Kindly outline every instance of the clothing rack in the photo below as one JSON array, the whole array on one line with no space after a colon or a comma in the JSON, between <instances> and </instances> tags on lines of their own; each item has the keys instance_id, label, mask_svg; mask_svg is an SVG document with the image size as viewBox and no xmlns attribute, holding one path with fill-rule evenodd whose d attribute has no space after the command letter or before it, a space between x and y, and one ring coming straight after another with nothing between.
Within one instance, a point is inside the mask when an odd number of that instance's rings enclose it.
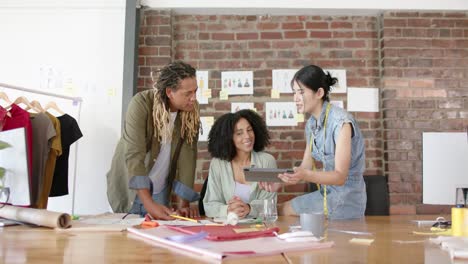
<instances>
[{"instance_id":1,"label":"clothing rack","mask_svg":"<svg viewBox=\"0 0 468 264\"><path fill-rule=\"evenodd\" d=\"M73 105L77 104L78 106L77 122L79 126L80 124L80 119L82 99L81 97L75 97L63 95L52 93L21 87L3 83L0 83L0 87L3 88L11 89L26 92L44 95L62 99L71 100L73 103ZM72 209L72 215L74 215L75 201L76 179L77 166L78 148L78 140L75 145L74 169L73 174L73 182Z\"/></svg>"}]
</instances>

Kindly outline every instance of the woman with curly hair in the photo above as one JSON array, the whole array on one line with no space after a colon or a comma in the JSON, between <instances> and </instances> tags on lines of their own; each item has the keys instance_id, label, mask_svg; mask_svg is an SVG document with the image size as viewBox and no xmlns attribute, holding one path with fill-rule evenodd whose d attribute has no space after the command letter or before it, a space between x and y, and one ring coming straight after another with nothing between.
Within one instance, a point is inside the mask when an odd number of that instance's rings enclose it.
<instances>
[{"instance_id":1,"label":"woman with curly hair","mask_svg":"<svg viewBox=\"0 0 468 264\"><path fill-rule=\"evenodd\" d=\"M209 134L208 150L211 154L213 158L210 164L206 193L203 202L206 216L211 217L225 217L230 212L234 212L241 218L248 216L256 217L258 212L249 204L256 200L276 199L276 193L271 193L259 188L258 183L254 182L246 182L243 170L246 167L267 168L277 168L276 162L273 156L263 151L265 147L269 144L269 134L264 120L257 114L250 110L242 110L235 113L229 113L224 115L217 119L213 125Z\"/></svg>"},{"instance_id":2,"label":"woman with curly hair","mask_svg":"<svg viewBox=\"0 0 468 264\"><path fill-rule=\"evenodd\" d=\"M128 212L143 215L148 213L155 218L169 220L173 211L169 209L171 193L176 193L178 200L176 207L181 215L192 216L197 216L199 212L190 209L189 203L198 199L199 195L193 191L194 178L196 165L198 134L200 122L199 110L196 98L197 85L196 78L196 70L190 65L180 61L176 61L169 64L157 72L156 81L153 89L140 92L133 97L127 109L123 134L117 146L110 170L107 175L108 191L108 198L114 212Z\"/></svg>"}]
</instances>

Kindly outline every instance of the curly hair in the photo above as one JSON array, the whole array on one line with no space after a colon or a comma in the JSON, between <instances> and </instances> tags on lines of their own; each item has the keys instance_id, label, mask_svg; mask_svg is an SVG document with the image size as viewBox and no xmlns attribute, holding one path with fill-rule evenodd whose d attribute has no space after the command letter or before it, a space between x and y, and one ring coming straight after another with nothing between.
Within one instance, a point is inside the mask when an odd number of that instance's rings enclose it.
<instances>
[{"instance_id":1,"label":"curly hair","mask_svg":"<svg viewBox=\"0 0 468 264\"><path fill-rule=\"evenodd\" d=\"M156 133L154 134L158 136L160 141L165 142L171 141L172 134L169 119L169 99L166 93L166 88L173 89L175 92L179 87L181 81L187 78L196 78L196 70L190 65L181 61L174 61L161 69L157 70L152 76L155 81L153 87L157 91L154 95L153 114L153 121ZM188 112L184 111L180 111L181 119L182 122L181 133L182 138L186 139L189 144L192 144L194 140L198 135L200 124L200 120L199 107L197 102L195 102L193 111Z\"/></svg>"},{"instance_id":2,"label":"curly hair","mask_svg":"<svg viewBox=\"0 0 468 264\"><path fill-rule=\"evenodd\" d=\"M208 138L208 150L212 157L222 159L220 160L232 161L237 154L237 150L233 141L235 126L240 119L242 118L246 119L252 128L255 136L255 140L253 150L257 152L262 151L270 142L270 138L267 127L263 118L253 111L245 109L247 110L241 110L235 113L227 113L218 118L214 123L210 131Z\"/></svg>"}]
</instances>

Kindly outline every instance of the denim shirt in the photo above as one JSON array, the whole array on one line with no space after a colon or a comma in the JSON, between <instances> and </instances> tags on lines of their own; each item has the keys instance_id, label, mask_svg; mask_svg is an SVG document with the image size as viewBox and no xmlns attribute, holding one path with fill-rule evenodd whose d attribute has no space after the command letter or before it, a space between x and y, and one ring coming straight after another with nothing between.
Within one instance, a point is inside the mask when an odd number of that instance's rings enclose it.
<instances>
[{"instance_id":1,"label":"denim shirt","mask_svg":"<svg viewBox=\"0 0 468 264\"><path fill-rule=\"evenodd\" d=\"M348 123L352 126L351 155L351 161L348 175L345 184L341 186L331 185L327 187L327 202L329 213L331 218L350 218L363 217L366 204L366 195L365 184L363 178L363 174L365 170L365 148L363 136L355 120L350 113L339 107L331 105L326 126L326 135L324 140L324 124L327 106L330 102L324 102L321 113L319 123L312 115L306 123L306 131L307 147L310 147L311 135L313 140L312 153L314 160L321 161L325 171L331 171L335 170L335 156L336 146L343 124ZM323 186L320 191L323 197Z\"/></svg>"}]
</instances>

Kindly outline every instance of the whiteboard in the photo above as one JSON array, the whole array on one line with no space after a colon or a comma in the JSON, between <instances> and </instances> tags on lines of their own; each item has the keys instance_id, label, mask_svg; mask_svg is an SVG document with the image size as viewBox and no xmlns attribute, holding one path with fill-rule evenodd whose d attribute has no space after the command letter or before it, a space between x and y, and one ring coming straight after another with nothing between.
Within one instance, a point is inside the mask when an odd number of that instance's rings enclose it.
<instances>
[{"instance_id":1,"label":"whiteboard","mask_svg":"<svg viewBox=\"0 0 468 264\"><path fill-rule=\"evenodd\" d=\"M7 199L9 204L21 206L30 206L30 194L29 177L27 159L26 143L25 128L18 128L6 131L0 131L0 140L9 144L11 147L0 150L0 166L6 169L6 173L2 185L10 189L10 194L8 198L3 192L0 196L0 201L4 203Z\"/></svg>"},{"instance_id":2,"label":"whiteboard","mask_svg":"<svg viewBox=\"0 0 468 264\"><path fill-rule=\"evenodd\" d=\"M86 2L81 3L79 8L68 7L52 8L37 7L32 1L29 8L0 8L0 34L2 38L0 45L0 82L46 92L82 98L79 125L83 135L70 149L69 166L69 195L49 199L48 210L71 213L74 202L74 214L96 214L110 211L106 193L106 173L110 167L112 156L121 133L123 65L125 26L125 1L118 0L94 6ZM78 104L68 100L27 93L20 93L30 100L38 100L43 106L53 99L60 108L78 120ZM20 92L0 88L13 100L18 96ZM76 183L73 177L76 166ZM78 152L75 158L75 147Z\"/></svg>"},{"instance_id":3,"label":"whiteboard","mask_svg":"<svg viewBox=\"0 0 468 264\"><path fill-rule=\"evenodd\" d=\"M423 133L423 204L455 205L455 197L456 187L464 187L468 186L468 136L466 132L460 133L452 132L454 133L432 133Z\"/></svg>"}]
</instances>

